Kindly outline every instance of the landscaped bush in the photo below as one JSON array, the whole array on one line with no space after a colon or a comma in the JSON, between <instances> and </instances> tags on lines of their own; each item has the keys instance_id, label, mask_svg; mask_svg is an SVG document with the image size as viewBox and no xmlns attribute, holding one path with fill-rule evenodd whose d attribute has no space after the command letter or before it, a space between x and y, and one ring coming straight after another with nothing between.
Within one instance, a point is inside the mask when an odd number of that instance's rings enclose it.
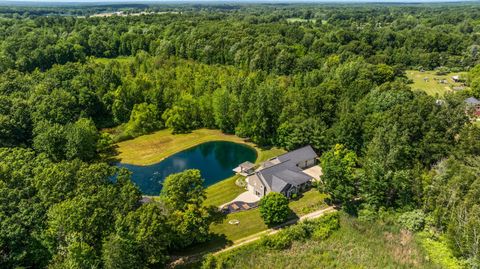
<instances>
[{"instance_id":1,"label":"landscaped bush","mask_svg":"<svg viewBox=\"0 0 480 269\"><path fill-rule=\"evenodd\" d=\"M425 222L425 214L420 210L415 210L407 212L406 212L400 215L397 220L401 227L408 230L413 232L422 230L424 228Z\"/></svg>"}]
</instances>

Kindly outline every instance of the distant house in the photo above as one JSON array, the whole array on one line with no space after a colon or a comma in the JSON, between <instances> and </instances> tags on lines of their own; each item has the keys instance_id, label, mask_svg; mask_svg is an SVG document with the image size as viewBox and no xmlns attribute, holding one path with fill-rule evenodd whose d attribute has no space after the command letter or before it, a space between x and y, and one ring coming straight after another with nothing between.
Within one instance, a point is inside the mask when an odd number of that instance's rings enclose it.
<instances>
[{"instance_id":1,"label":"distant house","mask_svg":"<svg viewBox=\"0 0 480 269\"><path fill-rule=\"evenodd\" d=\"M309 187L313 178L311 174L305 173L305 170L316 165L317 154L314 151L311 146L306 146L271 159L261 164L258 169L247 177L247 189L257 196L262 197L272 191L281 193L288 197L305 190Z\"/></svg>"},{"instance_id":2,"label":"distant house","mask_svg":"<svg viewBox=\"0 0 480 269\"><path fill-rule=\"evenodd\" d=\"M474 97L470 97L464 100L464 101L466 105L466 113L473 119L480 118L480 100L479 100Z\"/></svg>"}]
</instances>

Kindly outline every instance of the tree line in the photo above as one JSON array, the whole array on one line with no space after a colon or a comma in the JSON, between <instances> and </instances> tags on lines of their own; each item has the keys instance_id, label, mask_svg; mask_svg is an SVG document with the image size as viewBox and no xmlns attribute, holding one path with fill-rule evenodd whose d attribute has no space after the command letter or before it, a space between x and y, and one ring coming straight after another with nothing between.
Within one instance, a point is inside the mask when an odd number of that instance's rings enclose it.
<instances>
[{"instance_id":1,"label":"tree line","mask_svg":"<svg viewBox=\"0 0 480 269\"><path fill-rule=\"evenodd\" d=\"M118 56L134 55L142 49L153 55L172 56L200 61L209 64L227 64L251 70L263 70L281 75L306 72L317 68L330 56L339 55L343 58L361 56L373 64L399 65L403 67L420 67L428 69L444 66L466 69L478 63L478 26L476 22L480 13L477 5L466 6L409 7L379 6L355 7L348 6L336 7L307 6L279 7L243 6L223 7L186 7L178 13L164 13L156 15L101 18L79 18L71 16L43 16L5 17L0 20L0 70L4 71L11 68L29 72L37 68L45 70L56 64L83 61L89 56L112 58ZM288 21L293 18L307 21ZM165 7L166 12L172 8Z\"/></svg>"}]
</instances>

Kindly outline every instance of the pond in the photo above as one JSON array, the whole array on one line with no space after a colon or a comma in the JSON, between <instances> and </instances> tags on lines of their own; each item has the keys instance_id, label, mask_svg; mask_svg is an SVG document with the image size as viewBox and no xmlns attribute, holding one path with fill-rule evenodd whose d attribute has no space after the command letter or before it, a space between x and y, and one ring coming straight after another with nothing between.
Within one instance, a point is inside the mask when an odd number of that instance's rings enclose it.
<instances>
[{"instance_id":1,"label":"pond","mask_svg":"<svg viewBox=\"0 0 480 269\"><path fill-rule=\"evenodd\" d=\"M162 187L161 184L168 175L175 173L181 172L187 169L199 169L205 181L205 186L208 186L227 178L235 173L231 170L241 163L246 161L255 162L256 158L256 151L251 147L241 144L224 141L214 141L201 144L172 155L158 163L147 166L140 166L120 163L116 166L128 168L132 173L133 180L145 195L158 195Z\"/></svg>"}]
</instances>

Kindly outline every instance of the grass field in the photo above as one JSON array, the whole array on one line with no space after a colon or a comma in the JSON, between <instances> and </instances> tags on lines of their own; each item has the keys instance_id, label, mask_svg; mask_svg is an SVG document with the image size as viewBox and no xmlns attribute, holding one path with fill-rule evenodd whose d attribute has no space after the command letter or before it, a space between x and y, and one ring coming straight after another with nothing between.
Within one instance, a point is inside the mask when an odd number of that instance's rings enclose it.
<instances>
[{"instance_id":1,"label":"grass field","mask_svg":"<svg viewBox=\"0 0 480 269\"><path fill-rule=\"evenodd\" d=\"M269 250L261 247L256 243L251 244L232 251L220 254L216 257L223 262L221 268L300 268L304 269L313 268L410 268L442 268L430 262L424 250L417 241L417 237L409 232L401 231L395 227L378 222L373 223L367 222L361 222L354 218L342 214L341 221L341 228L326 239L318 241L312 239L302 242L295 242L289 250Z\"/></svg>"},{"instance_id":2,"label":"grass field","mask_svg":"<svg viewBox=\"0 0 480 269\"><path fill-rule=\"evenodd\" d=\"M407 70L406 73L407 77L413 81L413 83L411 86L412 90L419 90L424 91L428 94L432 96L438 95L440 97L444 95L445 93L453 91L453 87L459 87L463 85L461 83L457 83L452 80L452 76L459 75L460 77L465 76L465 72L450 73L446 75L440 76L436 75L434 71L426 71L422 72L414 70ZM447 81L447 84L442 84L438 81L443 79Z\"/></svg>"},{"instance_id":3,"label":"grass field","mask_svg":"<svg viewBox=\"0 0 480 269\"><path fill-rule=\"evenodd\" d=\"M210 186L206 188L207 198L204 204L209 205L219 206L231 201L240 194L245 191L245 189L236 185L235 182L241 176L235 175L227 179L221 181L215 184Z\"/></svg>"}]
</instances>

